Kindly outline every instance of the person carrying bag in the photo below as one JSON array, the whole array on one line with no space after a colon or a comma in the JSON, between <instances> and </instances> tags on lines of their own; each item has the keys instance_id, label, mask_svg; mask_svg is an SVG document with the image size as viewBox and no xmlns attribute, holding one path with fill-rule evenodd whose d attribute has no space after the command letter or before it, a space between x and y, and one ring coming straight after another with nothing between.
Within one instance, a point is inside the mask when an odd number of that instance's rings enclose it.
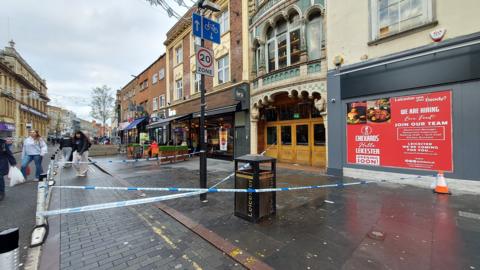
<instances>
[{"instance_id":1,"label":"person carrying bag","mask_svg":"<svg viewBox=\"0 0 480 270\"><path fill-rule=\"evenodd\" d=\"M83 132L77 131L74 136L73 147L73 167L77 172L77 176L81 177L85 177L87 173L89 167L88 160L88 156L89 152L88 151L91 145L89 140Z\"/></svg>"},{"instance_id":2,"label":"person carrying bag","mask_svg":"<svg viewBox=\"0 0 480 270\"><path fill-rule=\"evenodd\" d=\"M30 132L30 136L26 139L23 144L22 155L22 166L21 170L26 180L27 178L27 168L31 161L34 161L36 169L35 177L35 181L38 181L39 177L43 173L42 164L43 156L47 154L48 150L47 145L44 139L40 135L38 130L34 130Z\"/></svg>"},{"instance_id":3,"label":"person carrying bag","mask_svg":"<svg viewBox=\"0 0 480 270\"><path fill-rule=\"evenodd\" d=\"M10 166L11 166L16 169L16 161L5 140L1 139L0 140L0 201L4 200L5 194L5 185L4 176L8 174L10 170Z\"/></svg>"}]
</instances>

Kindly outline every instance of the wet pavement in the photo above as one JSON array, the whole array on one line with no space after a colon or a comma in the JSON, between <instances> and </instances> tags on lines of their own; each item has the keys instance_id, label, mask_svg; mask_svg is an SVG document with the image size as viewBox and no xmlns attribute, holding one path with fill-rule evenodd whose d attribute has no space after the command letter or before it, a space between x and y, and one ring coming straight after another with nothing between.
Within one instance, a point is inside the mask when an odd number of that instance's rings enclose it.
<instances>
[{"instance_id":1,"label":"wet pavement","mask_svg":"<svg viewBox=\"0 0 480 270\"><path fill-rule=\"evenodd\" d=\"M6 182L5 198L0 203L0 231L10 228L18 227L20 235L19 243L20 251L20 265L23 266L26 260L28 247L30 244L30 240L31 232L35 224L35 215L36 207L38 182L32 181L35 170L34 162L31 162L29 166L32 173L27 179L25 183L10 188L7 178L5 178ZM47 155L42 162L44 171L46 172L50 158L50 154ZM21 161L21 153L17 151L14 155L18 164L17 167L20 167ZM48 152L51 153L55 152L56 147L49 146Z\"/></svg>"},{"instance_id":2,"label":"wet pavement","mask_svg":"<svg viewBox=\"0 0 480 270\"><path fill-rule=\"evenodd\" d=\"M381 183L334 189L277 192L277 215L259 224L249 223L233 215L233 193L217 193L208 195L208 203L202 203L196 198L169 201L156 205L161 209L173 209L238 247L239 251L229 255L234 257L240 252L246 252L275 269L480 269L480 197L473 195L435 195L430 190L404 185ZM164 187L168 186L187 187L198 187L198 159L180 163L157 165L155 161L132 164L106 163L98 164L117 177L125 180L132 186ZM279 169L277 173L277 187L331 183L340 180L323 176L318 173ZM209 160L209 187L233 171L233 163L224 161ZM233 188L233 178L220 186L226 188ZM148 196L167 193L157 192L147 192Z\"/></svg>"}]
</instances>

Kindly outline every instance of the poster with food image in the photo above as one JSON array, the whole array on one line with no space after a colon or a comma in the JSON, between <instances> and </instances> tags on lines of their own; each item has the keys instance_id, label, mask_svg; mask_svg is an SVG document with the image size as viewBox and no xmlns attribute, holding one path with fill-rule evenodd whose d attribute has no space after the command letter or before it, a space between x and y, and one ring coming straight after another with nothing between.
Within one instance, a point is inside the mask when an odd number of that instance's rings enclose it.
<instances>
[{"instance_id":1,"label":"poster with food image","mask_svg":"<svg viewBox=\"0 0 480 270\"><path fill-rule=\"evenodd\" d=\"M366 116L367 102L363 101L359 102L352 102L347 104L347 114L346 116L347 124L353 125L356 124L361 124L366 123L367 119Z\"/></svg>"},{"instance_id":2,"label":"poster with food image","mask_svg":"<svg viewBox=\"0 0 480 270\"><path fill-rule=\"evenodd\" d=\"M367 121L373 123L377 123L390 122L391 117L390 100L389 98L383 98L379 99L367 101Z\"/></svg>"},{"instance_id":3,"label":"poster with food image","mask_svg":"<svg viewBox=\"0 0 480 270\"><path fill-rule=\"evenodd\" d=\"M359 124L357 115L358 110L350 110L356 106L347 105L347 109L356 113L347 118L346 133L347 163L374 166L415 169L433 171L453 171L453 153L452 90L447 90L406 96L398 96L366 101L366 122ZM354 121L353 125L349 120Z\"/></svg>"}]
</instances>

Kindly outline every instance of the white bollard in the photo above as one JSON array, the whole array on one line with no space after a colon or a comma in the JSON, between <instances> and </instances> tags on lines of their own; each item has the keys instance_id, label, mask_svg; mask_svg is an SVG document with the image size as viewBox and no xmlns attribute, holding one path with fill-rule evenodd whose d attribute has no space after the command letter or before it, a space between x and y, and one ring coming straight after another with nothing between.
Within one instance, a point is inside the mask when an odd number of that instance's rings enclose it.
<instances>
[{"instance_id":1,"label":"white bollard","mask_svg":"<svg viewBox=\"0 0 480 270\"><path fill-rule=\"evenodd\" d=\"M18 228L11 228L0 232L0 269L5 270L17 270L19 265L19 247L18 243L19 239L19 232Z\"/></svg>"}]
</instances>

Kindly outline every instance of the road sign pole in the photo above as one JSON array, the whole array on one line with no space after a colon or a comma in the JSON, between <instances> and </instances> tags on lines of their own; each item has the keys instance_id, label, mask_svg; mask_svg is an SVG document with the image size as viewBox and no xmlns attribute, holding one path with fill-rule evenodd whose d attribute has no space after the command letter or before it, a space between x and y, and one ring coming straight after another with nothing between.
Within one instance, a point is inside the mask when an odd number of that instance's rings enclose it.
<instances>
[{"instance_id":1,"label":"road sign pole","mask_svg":"<svg viewBox=\"0 0 480 270\"><path fill-rule=\"evenodd\" d=\"M205 134L205 77L202 73L200 83L200 95L201 93L200 102L200 132L199 136L200 144L200 188L207 188L207 164ZM207 193L201 193L200 196L200 200L203 202L207 202ZM205 43L203 38L201 38L201 46L203 49ZM201 13L203 19L203 10Z\"/></svg>"}]
</instances>

